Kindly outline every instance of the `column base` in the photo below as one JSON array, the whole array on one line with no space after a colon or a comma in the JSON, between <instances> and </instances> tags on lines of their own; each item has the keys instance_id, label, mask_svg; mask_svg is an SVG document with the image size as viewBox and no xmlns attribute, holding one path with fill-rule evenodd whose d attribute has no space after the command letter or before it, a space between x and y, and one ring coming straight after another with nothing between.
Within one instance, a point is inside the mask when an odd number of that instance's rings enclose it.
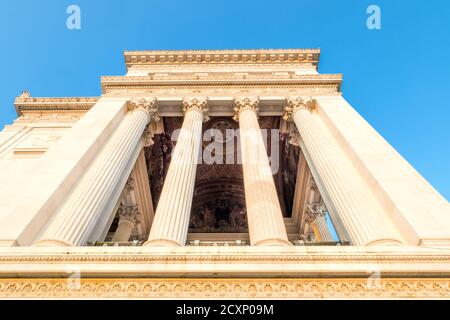
<instances>
[{"instance_id":1,"label":"column base","mask_svg":"<svg viewBox=\"0 0 450 320\"><path fill-rule=\"evenodd\" d=\"M183 246L182 244L176 241L168 239L155 239L153 240L149 240L142 245L143 246L163 246L167 247L168 246L172 247L177 246Z\"/></svg>"},{"instance_id":2,"label":"column base","mask_svg":"<svg viewBox=\"0 0 450 320\"><path fill-rule=\"evenodd\" d=\"M378 239L369 242L364 245L367 246L404 246L404 243L398 240L394 239Z\"/></svg>"},{"instance_id":3,"label":"column base","mask_svg":"<svg viewBox=\"0 0 450 320\"><path fill-rule=\"evenodd\" d=\"M264 239L250 245L253 246L291 246L294 245L290 242L286 240L282 239Z\"/></svg>"},{"instance_id":4,"label":"column base","mask_svg":"<svg viewBox=\"0 0 450 320\"><path fill-rule=\"evenodd\" d=\"M12 247L19 246L18 242L15 240L0 240L0 247Z\"/></svg>"},{"instance_id":5,"label":"column base","mask_svg":"<svg viewBox=\"0 0 450 320\"><path fill-rule=\"evenodd\" d=\"M43 239L45 240L40 240L34 243L33 246L42 247L61 247L74 246L73 244L60 240L49 240Z\"/></svg>"}]
</instances>

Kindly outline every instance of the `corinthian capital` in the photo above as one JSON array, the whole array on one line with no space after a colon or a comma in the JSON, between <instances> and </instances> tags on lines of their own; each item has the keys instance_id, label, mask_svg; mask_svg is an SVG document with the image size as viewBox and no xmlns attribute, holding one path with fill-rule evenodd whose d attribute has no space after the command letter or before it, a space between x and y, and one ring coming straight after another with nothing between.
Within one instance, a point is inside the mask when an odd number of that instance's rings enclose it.
<instances>
[{"instance_id":1,"label":"corinthian capital","mask_svg":"<svg viewBox=\"0 0 450 320\"><path fill-rule=\"evenodd\" d=\"M137 206L133 206L121 205L119 208L119 219L120 217L119 223L125 221L130 222L134 224L138 224L141 220Z\"/></svg>"},{"instance_id":2,"label":"corinthian capital","mask_svg":"<svg viewBox=\"0 0 450 320\"><path fill-rule=\"evenodd\" d=\"M312 190L317 192L318 190L317 184L316 183L313 177L311 177L308 183L308 187Z\"/></svg>"},{"instance_id":3,"label":"corinthian capital","mask_svg":"<svg viewBox=\"0 0 450 320\"><path fill-rule=\"evenodd\" d=\"M251 98L247 97L243 98L236 98L236 97L233 99L234 103L234 107L233 109L235 113L233 118L235 121L239 121L239 117L241 112L245 110L251 110L258 114L259 110L259 104L260 100L259 97Z\"/></svg>"},{"instance_id":4,"label":"corinthian capital","mask_svg":"<svg viewBox=\"0 0 450 320\"><path fill-rule=\"evenodd\" d=\"M305 217L306 222L310 223L317 219L319 217L324 217L325 215L326 210L324 206L320 204L310 204L306 206Z\"/></svg>"},{"instance_id":5,"label":"corinthian capital","mask_svg":"<svg viewBox=\"0 0 450 320\"><path fill-rule=\"evenodd\" d=\"M287 121L291 121L293 120L293 116L296 111L301 109L306 110L312 111L315 107L313 98L308 97L310 98L305 99L301 97L293 98L288 98L290 97L286 98L286 105L284 109L284 112L283 119Z\"/></svg>"},{"instance_id":6,"label":"corinthian capital","mask_svg":"<svg viewBox=\"0 0 450 320\"><path fill-rule=\"evenodd\" d=\"M153 145L154 143L153 139L154 135L154 131L153 131L151 123L149 123L144 130L142 137L144 147L149 147Z\"/></svg>"},{"instance_id":7,"label":"corinthian capital","mask_svg":"<svg viewBox=\"0 0 450 320\"><path fill-rule=\"evenodd\" d=\"M150 119L150 121L157 121L160 119L156 105L156 103L157 99L155 97L147 98L141 97L143 98L133 98L129 101L128 106L128 110L141 110L145 112L149 115Z\"/></svg>"},{"instance_id":8,"label":"corinthian capital","mask_svg":"<svg viewBox=\"0 0 450 320\"><path fill-rule=\"evenodd\" d=\"M208 111L209 111L208 104L208 97L201 98L193 97L191 98L184 98L183 101L183 112L185 113L190 110L195 109L201 112L203 116L203 121L206 121L205 122L209 120Z\"/></svg>"},{"instance_id":9,"label":"corinthian capital","mask_svg":"<svg viewBox=\"0 0 450 320\"><path fill-rule=\"evenodd\" d=\"M124 188L127 192L131 192L135 190L136 186L136 182L134 178L130 176L127 181Z\"/></svg>"}]
</instances>

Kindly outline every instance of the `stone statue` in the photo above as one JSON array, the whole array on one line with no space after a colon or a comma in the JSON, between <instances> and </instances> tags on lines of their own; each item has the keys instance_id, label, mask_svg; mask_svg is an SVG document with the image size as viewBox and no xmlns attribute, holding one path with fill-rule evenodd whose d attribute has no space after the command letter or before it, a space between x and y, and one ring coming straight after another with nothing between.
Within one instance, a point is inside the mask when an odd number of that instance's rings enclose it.
<instances>
[{"instance_id":1,"label":"stone statue","mask_svg":"<svg viewBox=\"0 0 450 320\"><path fill-rule=\"evenodd\" d=\"M211 209L207 206L206 207L205 206L201 212L203 217L203 219L204 227L209 231L213 228L216 223L216 220L214 215Z\"/></svg>"},{"instance_id":2,"label":"stone statue","mask_svg":"<svg viewBox=\"0 0 450 320\"><path fill-rule=\"evenodd\" d=\"M231 214L230 212L229 221L230 223L233 228L234 229L239 231L241 227L242 228L245 227L245 209L241 209L239 206L235 205L235 207L234 205Z\"/></svg>"}]
</instances>

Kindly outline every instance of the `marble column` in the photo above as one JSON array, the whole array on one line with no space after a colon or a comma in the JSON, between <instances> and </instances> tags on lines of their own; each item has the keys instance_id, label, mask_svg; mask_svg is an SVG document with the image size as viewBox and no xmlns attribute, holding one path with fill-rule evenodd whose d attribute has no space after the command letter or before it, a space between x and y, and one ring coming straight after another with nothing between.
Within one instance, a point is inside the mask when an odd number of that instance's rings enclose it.
<instances>
[{"instance_id":1,"label":"marble column","mask_svg":"<svg viewBox=\"0 0 450 320\"><path fill-rule=\"evenodd\" d=\"M156 99L148 99L142 98L129 101L127 113L123 119L82 177L74 189L70 191L68 198L58 208L37 239L34 245L47 246L79 246L85 244L97 221L103 214L109 203L118 201L119 193L116 199L112 199L112 195L116 193L118 187L122 190L123 186L118 186L119 182L123 180L124 175L128 176L131 172L124 172L135 153L140 151L142 135L149 121L158 119L156 104Z\"/></svg>"},{"instance_id":2,"label":"marble column","mask_svg":"<svg viewBox=\"0 0 450 320\"><path fill-rule=\"evenodd\" d=\"M360 176L344 151L338 144L325 125L318 117L313 100L288 99L284 119L294 121L299 133L302 147L312 172L317 174L314 177L317 183L322 186L321 192L322 196L327 196L330 204L326 203L333 220L340 220L353 245L366 245L391 244L398 245L403 243L403 239L383 210L380 204Z\"/></svg>"},{"instance_id":3,"label":"marble column","mask_svg":"<svg viewBox=\"0 0 450 320\"><path fill-rule=\"evenodd\" d=\"M119 208L119 220L117 229L112 239L112 242L125 242L129 241L133 228L139 223L141 222L140 217L137 206L133 205L121 205Z\"/></svg>"},{"instance_id":4,"label":"marble column","mask_svg":"<svg viewBox=\"0 0 450 320\"><path fill-rule=\"evenodd\" d=\"M334 240L329 230L325 215L326 215L326 211L325 207L321 204L312 204L307 206L306 213L306 221L310 226L313 230L317 240L327 242L334 241Z\"/></svg>"},{"instance_id":5,"label":"marble column","mask_svg":"<svg viewBox=\"0 0 450 320\"><path fill-rule=\"evenodd\" d=\"M258 112L259 98L252 99L248 98L242 99L234 99L235 107L235 115L234 119L239 122L240 140L245 193L249 233L251 245L291 245L288 239L286 230L268 158L258 121Z\"/></svg>"},{"instance_id":6,"label":"marble column","mask_svg":"<svg viewBox=\"0 0 450 320\"><path fill-rule=\"evenodd\" d=\"M310 177L308 185L309 197L309 204L307 205L305 214L306 216L306 221L313 230L317 239L320 241L332 241L334 240L330 232L326 219L326 214L327 210L324 204L320 193L317 185L314 179Z\"/></svg>"},{"instance_id":7,"label":"marble column","mask_svg":"<svg viewBox=\"0 0 450 320\"><path fill-rule=\"evenodd\" d=\"M202 122L207 121L208 101L207 99L192 98L183 100L183 109L185 114L183 124L174 149L168 172L167 172L148 240L144 245L163 246L180 246L185 245L187 236L193 196L198 156L200 151L202 139Z\"/></svg>"}]
</instances>

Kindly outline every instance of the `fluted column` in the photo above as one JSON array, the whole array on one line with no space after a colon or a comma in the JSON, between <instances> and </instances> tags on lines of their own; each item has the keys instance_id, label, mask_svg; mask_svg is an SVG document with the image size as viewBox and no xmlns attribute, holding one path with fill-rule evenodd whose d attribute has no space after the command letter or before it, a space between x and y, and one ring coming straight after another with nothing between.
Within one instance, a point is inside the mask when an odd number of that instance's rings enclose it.
<instances>
[{"instance_id":1,"label":"fluted column","mask_svg":"<svg viewBox=\"0 0 450 320\"><path fill-rule=\"evenodd\" d=\"M133 228L139 223L141 222L140 217L137 206L133 205L121 205L119 208L119 219L118 226L112 240L114 242L125 242L129 241Z\"/></svg>"},{"instance_id":2,"label":"fluted column","mask_svg":"<svg viewBox=\"0 0 450 320\"><path fill-rule=\"evenodd\" d=\"M329 230L327 222L325 217L326 213L325 207L322 205L316 205L312 204L307 206L306 213L306 221L310 226L313 230L316 237L319 241L329 242L334 240Z\"/></svg>"},{"instance_id":3,"label":"fluted column","mask_svg":"<svg viewBox=\"0 0 450 320\"><path fill-rule=\"evenodd\" d=\"M294 121L299 133L310 168L317 173L316 181L320 180L332 206L328 208L333 220L340 220L354 245L402 244L403 240L368 187L359 175L351 161L340 147L314 110L314 104L312 100L298 99L287 99L285 119Z\"/></svg>"},{"instance_id":4,"label":"fluted column","mask_svg":"<svg viewBox=\"0 0 450 320\"><path fill-rule=\"evenodd\" d=\"M170 165L165 179L148 240L145 245L178 246L186 243L193 196L198 157L201 145L202 137L202 122L208 120L207 113L207 99L201 99L193 98L183 100L183 109L185 113L183 124L177 140Z\"/></svg>"},{"instance_id":5,"label":"fluted column","mask_svg":"<svg viewBox=\"0 0 450 320\"><path fill-rule=\"evenodd\" d=\"M308 184L309 192L309 204L307 205L305 214L306 216L306 221L313 230L316 237L319 241L332 241L334 240L329 229L326 219L326 214L327 210L324 204L320 193L317 185L313 177L311 176Z\"/></svg>"},{"instance_id":6,"label":"fluted column","mask_svg":"<svg viewBox=\"0 0 450 320\"><path fill-rule=\"evenodd\" d=\"M244 183L249 233L251 245L291 245L288 239L284 222L266 150L257 118L259 98L254 99L246 98L244 99L235 99L235 120L239 121L240 138Z\"/></svg>"},{"instance_id":7,"label":"fluted column","mask_svg":"<svg viewBox=\"0 0 450 320\"><path fill-rule=\"evenodd\" d=\"M87 240L98 219L110 201L117 201L111 197L125 173L123 172L131 160L134 153L138 151L143 132L150 120L157 120L156 99L142 99L138 100L134 99L128 103L129 110L117 128L103 147L89 168L83 175L75 188L57 210L44 228L35 244L43 246L60 246L83 245Z\"/></svg>"}]
</instances>

